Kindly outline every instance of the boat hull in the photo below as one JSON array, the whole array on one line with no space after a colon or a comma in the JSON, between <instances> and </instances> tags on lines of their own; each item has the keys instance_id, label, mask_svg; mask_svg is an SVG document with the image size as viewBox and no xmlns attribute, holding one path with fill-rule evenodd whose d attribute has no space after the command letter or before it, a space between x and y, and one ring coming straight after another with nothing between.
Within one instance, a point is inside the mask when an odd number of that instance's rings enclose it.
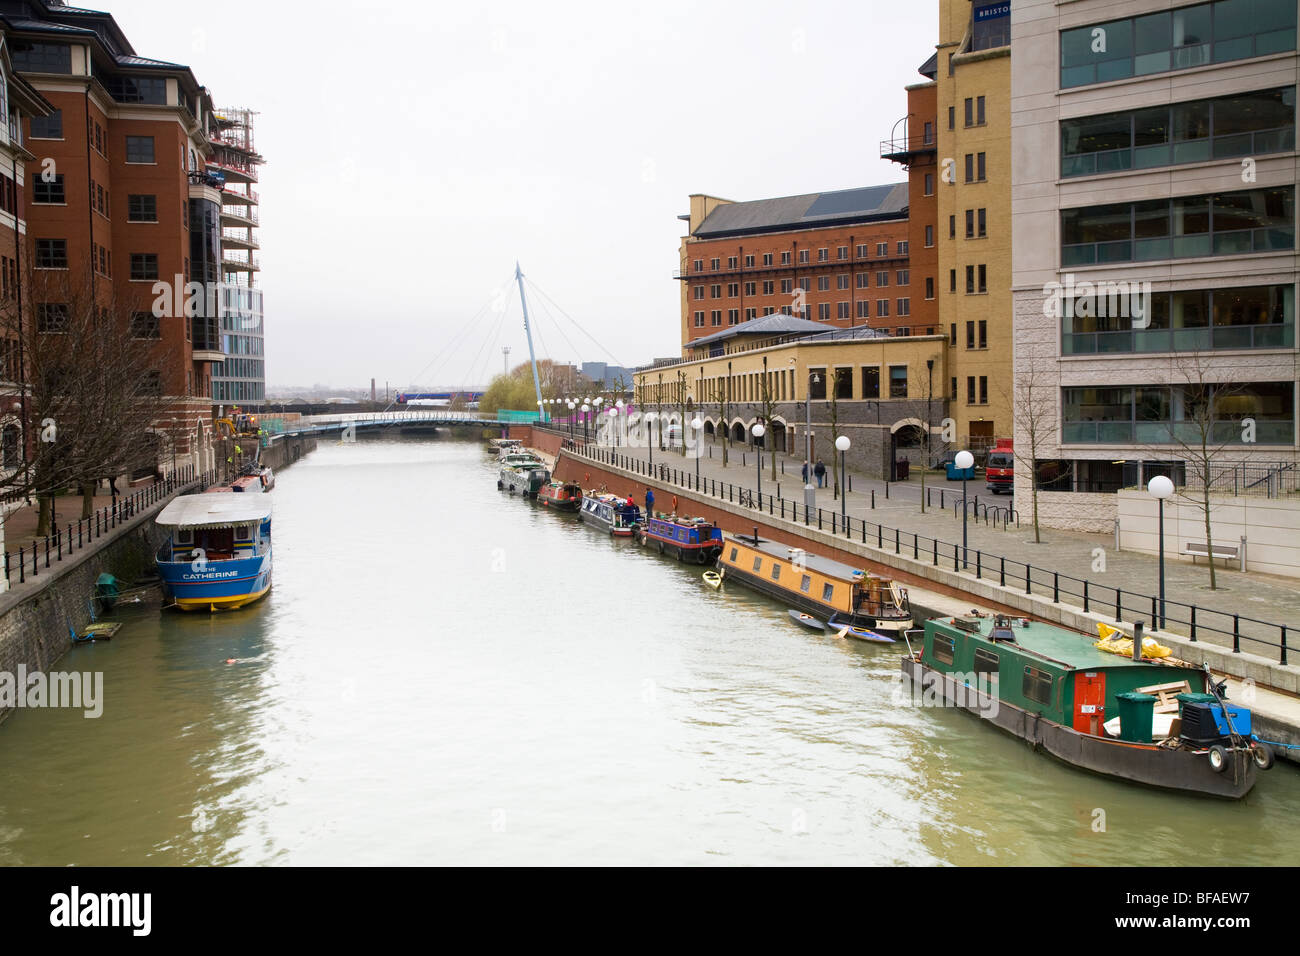
<instances>
[{"instance_id":1,"label":"boat hull","mask_svg":"<svg viewBox=\"0 0 1300 956\"><path fill-rule=\"evenodd\" d=\"M177 562L155 561L166 593L176 607L185 611L208 611L231 610L246 606L263 598L271 590L272 566L271 552L269 548L264 554L245 558L209 562L202 570L196 569L193 562Z\"/></svg>"},{"instance_id":2,"label":"boat hull","mask_svg":"<svg viewBox=\"0 0 1300 956\"><path fill-rule=\"evenodd\" d=\"M704 565L715 561L723 549L721 542L716 540L696 544L676 541L654 533L642 526L638 533L641 543L645 546L657 547L661 553L675 557L679 560Z\"/></svg>"},{"instance_id":3,"label":"boat hull","mask_svg":"<svg viewBox=\"0 0 1300 956\"><path fill-rule=\"evenodd\" d=\"M910 658L902 658L902 671L917 693L923 688L938 700L988 719L992 724L1068 765L1102 775L1155 788L1240 800L1255 786L1256 766L1250 752L1242 750L1229 751L1226 768L1215 773L1206 753L1100 737L1080 732L1003 701L998 701L996 709L972 701L972 689L947 675Z\"/></svg>"},{"instance_id":4,"label":"boat hull","mask_svg":"<svg viewBox=\"0 0 1300 956\"><path fill-rule=\"evenodd\" d=\"M550 480L549 471L542 466L534 469L520 470L512 468L502 468L499 473L499 487L511 493L521 494L527 497L536 497L541 488Z\"/></svg>"},{"instance_id":5,"label":"boat hull","mask_svg":"<svg viewBox=\"0 0 1300 956\"><path fill-rule=\"evenodd\" d=\"M763 577L734 566L725 566L727 580L736 579L755 590L792 605L800 611L826 621L837 615L841 620L837 627L842 628L851 621L844 620L844 612L815 600L800 592L786 589ZM871 616L858 614L852 617L851 627L876 632L886 636L900 634L913 625L911 620L898 620L878 619Z\"/></svg>"}]
</instances>

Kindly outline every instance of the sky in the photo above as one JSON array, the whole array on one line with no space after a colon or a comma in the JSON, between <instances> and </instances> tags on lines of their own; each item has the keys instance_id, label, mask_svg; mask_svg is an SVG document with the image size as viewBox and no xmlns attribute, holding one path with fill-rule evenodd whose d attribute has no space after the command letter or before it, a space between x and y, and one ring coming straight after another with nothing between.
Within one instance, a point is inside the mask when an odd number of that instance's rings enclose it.
<instances>
[{"instance_id":1,"label":"sky","mask_svg":"<svg viewBox=\"0 0 1300 956\"><path fill-rule=\"evenodd\" d=\"M680 352L678 250L691 192L744 200L903 181L904 170L879 158L879 144L906 113L905 85L923 81L916 69L934 52L938 3L661 2L651 5L498 2L493 4L225 1L218 9L190 0L110 0L97 5L112 12L139 55L188 64L220 105L257 109L256 145L267 160L261 175L261 284L265 291L267 388L328 384L338 386L483 385L503 368L502 346L509 346L512 365L528 356L513 268L524 268L537 356L564 362L605 361L630 367Z\"/></svg>"}]
</instances>

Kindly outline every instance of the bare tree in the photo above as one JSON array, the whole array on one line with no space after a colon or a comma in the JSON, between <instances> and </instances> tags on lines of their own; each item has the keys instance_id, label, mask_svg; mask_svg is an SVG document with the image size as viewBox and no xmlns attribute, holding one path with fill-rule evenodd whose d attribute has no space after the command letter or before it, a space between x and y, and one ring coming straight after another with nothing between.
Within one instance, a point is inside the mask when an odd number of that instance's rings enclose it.
<instances>
[{"instance_id":1,"label":"bare tree","mask_svg":"<svg viewBox=\"0 0 1300 956\"><path fill-rule=\"evenodd\" d=\"M840 371L847 371L851 375L851 369L842 369L837 368L827 370L827 397L826 406L831 434L831 440L830 445L832 457L831 471L833 476L833 499L838 499L841 492L839 480L839 470L835 465L834 456L837 452L835 443L840 435L838 424L838 388ZM812 468L814 463L810 462L808 467Z\"/></svg>"},{"instance_id":2,"label":"bare tree","mask_svg":"<svg viewBox=\"0 0 1300 956\"><path fill-rule=\"evenodd\" d=\"M728 376L721 381L719 392L720 426L723 432L722 465L726 467L728 463L728 452L730 440L730 429L728 419L731 384L730 365L728 365Z\"/></svg>"},{"instance_id":3,"label":"bare tree","mask_svg":"<svg viewBox=\"0 0 1300 956\"><path fill-rule=\"evenodd\" d=\"M760 390L760 404L764 424L767 430L765 436L766 440L765 445L769 444L771 440L771 428L773 419L779 408L779 403L775 399L775 390L771 388L770 380L771 374L767 372L765 364L764 371L761 377ZM774 448L769 456L771 460L771 477L774 482L777 477L777 464L775 450Z\"/></svg>"},{"instance_id":4,"label":"bare tree","mask_svg":"<svg viewBox=\"0 0 1300 956\"><path fill-rule=\"evenodd\" d=\"M1177 354L1170 361L1173 380L1169 413L1168 442L1157 445L1144 445L1144 449L1160 457L1175 456L1183 461L1186 480L1180 485L1176 482L1178 497L1193 503L1202 517L1207 551L1213 555L1212 513L1214 506L1211 493L1218 471L1231 449L1253 439L1253 419L1235 419L1223 413L1224 399L1242 392L1242 387L1236 383L1217 381L1213 375L1209 357L1198 351ZM1217 589L1216 569L1212 555L1208 561L1210 590Z\"/></svg>"},{"instance_id":5,"label":"bare tree","mask_svg":"<svg viewBox=\"0 0 1300 956\"><path fill-rule=\"evenodd\" d=\"M1026 352L1017 356L1013 378L1013 394L1010 401L1015 428L1013 452L1016 470L1029 476L1035 544L1040 542L1038 459L1043 449L1056 443L1058 417L1055 380L1044 363L1045 359Z\"/></svg>"}]
</instances>

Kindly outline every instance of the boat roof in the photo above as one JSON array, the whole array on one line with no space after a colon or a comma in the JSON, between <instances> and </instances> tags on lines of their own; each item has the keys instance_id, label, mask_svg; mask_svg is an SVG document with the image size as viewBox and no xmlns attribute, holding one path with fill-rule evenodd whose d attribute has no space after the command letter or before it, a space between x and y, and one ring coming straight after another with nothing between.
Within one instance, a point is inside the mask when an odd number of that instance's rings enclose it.
<instances>
[{"instance_id":1,"label":"boat roof","mask_svg":"<svg viewBox=\"0 0 1300 956\"><path fill-rule=\"evenodd\" d=\"M873 574L866 568L854 567L804 550L804 566L821 574L852 582L857 572L863 572L865 576ZM792 561L791 550L797 550L791 546L759 537L756 545L754 537L735 534L728 534L728 540L784 561ZM884 580L890 580L882 575L873 575Z\"/></svg>"},{"instance_id":2,"label":"boat roof","mask_svg":"<svg viewBox=\"0 0 1300 956\"><path fill-rule=\"evenodd\" d=\"M1041 656L1053 663L1081 670L1094 670L1106 668L1137 667L1171 669L1171 665L1158 663L1152 659L1135 661L1130 657L1105 652L1093 646L1097 639L1043 622L1029 621L1027 627L1022 625L1022 619L1012 618L1012 630L1016 639L1015 645L999 641L999 647L1029 651L1031 656ZM947 629L965 633L976 633L987 638L994 625L995 615L981 618L978 632L968 632L952 623L952 618L939 619Z\"/></svg>"},{"instance_id":3,"label":"boat roof","mask_svg":"<svg viewBox=\"0 0 1300 956\"><path fill-rule=\"evenodd\" d=\"M195 528L223 528L260 522L270 517L272 508L270 494L247 495L211 495L201 494L178 497L166 506L156 520L158 525L164 527Z\"/></svg>"}]
</instances>

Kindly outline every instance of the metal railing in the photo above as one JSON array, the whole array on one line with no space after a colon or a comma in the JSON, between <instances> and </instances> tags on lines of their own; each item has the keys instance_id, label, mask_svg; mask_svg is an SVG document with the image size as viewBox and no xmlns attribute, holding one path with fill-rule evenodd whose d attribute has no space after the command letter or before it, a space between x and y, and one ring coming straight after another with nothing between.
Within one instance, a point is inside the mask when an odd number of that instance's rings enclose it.
<instances>
[{"instance_id":1,"label":"metal railing","mask_svg":"<svg viewBox=\"0 0 1300 956\"><path fill-rule=\"evenodd\" d=\"M42 570L49 571L52 566L104 537L113 535L119 527L145 509L196 484L201 490L216 480L216 472L197 474L193 465L187 465L154 484L118 498L114 503L95 510L90 517L71 522L32 542L29 550L26 545L16 551L4 551L4 574L8 585L25 583L29 577L36 579Z\"/></svg>"},{"instance_id":2,"label":"metal railing","mask_svg":"<svg viewBox=\"0 0 1300 956\"><path fill-rule=\"evenodd\" d=\"M1048 598L1056 605L1073 598L1084 613L1102 613L1118 622L1147 619L1176 634L1179 627L1193 643L1211 635L1231 643L1233 653L1240 653L1244 643L1276 651L1280 665L1287 664L1290 625L1167 599L1162 612L1156 596L1094 582L975 548L849 516L842 519L838 509L808 508L798 500L788 500L777 494L759 494L749 488L706 477L660 462L651 467L647 461L621 454L618 449L566 438L564 448L586 459L735 504L742 498L756 511L823 530L919 561L924 560L936 567L950 564L954 572L972 574L976 580L997 582L1002 587L1021 589L1027 595ZM996 517L1001 507L988 504L982 514L987 522L991 509Z\"/></svg>"}]
</instances>

